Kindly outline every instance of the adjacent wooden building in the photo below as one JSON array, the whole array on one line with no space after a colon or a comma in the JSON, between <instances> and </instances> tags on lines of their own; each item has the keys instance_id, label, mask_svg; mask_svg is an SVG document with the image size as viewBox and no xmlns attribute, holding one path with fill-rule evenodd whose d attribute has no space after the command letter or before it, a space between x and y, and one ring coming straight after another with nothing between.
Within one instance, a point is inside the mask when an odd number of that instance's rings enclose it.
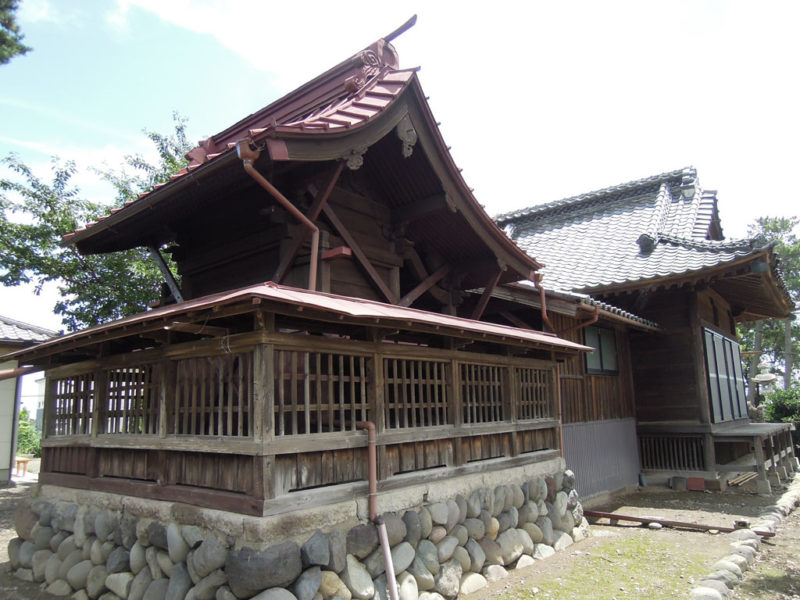
<instances>
[{"instance_id":1,"label":"adjacent wooden building","mask_svg":"<svg viewBox=\"0 0 800 600\"><path fill-rule=\"evenodd\" d=\"M542 274L552 288L589 294L659 324L657 332L630 331L634 399L642 469L654 475L695 473L713 479L730 470L758 469L761 489L766 490L768 471L779 477L795 466L788 425L750 423L735 323L770 317L787 318L794 306L782 281L772 247L760 239L724 240L714 191L701 189L695 169L687 168L500 216L497 220L517 243L547 264ZM748 467L734 461L753 451L757 463ZM595 356L586 365L597 364Z\"/></svg>"}]
</instances>

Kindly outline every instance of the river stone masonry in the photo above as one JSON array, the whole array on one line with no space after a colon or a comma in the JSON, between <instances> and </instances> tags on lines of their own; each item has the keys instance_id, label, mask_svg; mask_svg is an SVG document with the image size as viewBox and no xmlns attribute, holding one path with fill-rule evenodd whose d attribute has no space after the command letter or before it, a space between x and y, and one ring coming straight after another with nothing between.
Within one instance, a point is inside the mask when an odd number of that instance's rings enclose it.
<instances>
[{"instance_id":1,"label":"river stone masonry","mask_svg":"<svg viewBox=\"0 0 800 600\"><path fill-rule=\"evenodd\" d=\"M713 571L704 577L690 591L690 598L697 600L721 600L730 596L742 579L744 574L755 561L761 546L761 538L755 531L767 531L774 533L783 520L800 504L800 477L795 477L788 489L779 499L774 506L764 511L757 522L752 525L752 529L739 529L728 534L730 541L730 553L722 558L713 565Z\"/></svg>"},{"instance_id":2,"label":"river stone masonry","mask_svg":"<svg viewBox=\"0 0 800 600\"><path fill-rule=\"evenodd\" d=\"M75 600L334 600L388 600L385 563L374 524L364 522L347 530L315 531L303 544L284 540L261 549L240 546L230 534L192 524L166 522L92 505L82 505L40 497L20 506L14 518L17 537L9 542L8 551L12 568L18 578L41 583L42 589L56 596L69 596ZM472 593L507 576L509 569L526 567L585 537L590 531L569 470L546 476L535 476L518 484L476 489L468 494L385 515L400 600L442 600Z\"/></svg>"}]
</instances>

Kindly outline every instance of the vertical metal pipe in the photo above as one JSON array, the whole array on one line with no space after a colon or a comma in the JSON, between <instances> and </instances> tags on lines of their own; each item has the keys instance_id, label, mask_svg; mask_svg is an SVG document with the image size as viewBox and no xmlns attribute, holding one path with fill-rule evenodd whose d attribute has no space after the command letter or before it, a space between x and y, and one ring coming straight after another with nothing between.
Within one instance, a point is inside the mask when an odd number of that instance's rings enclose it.
<instances>
[{"instance_id":1,"label":"vertical metal pipe","mask_svg":"<svg viewBox=\"0 0 800 600\"><path fill-rule=\"evenodd\" d=\"M397 586L389 542L385 524L382 517L379 516L374 519L377 526L378 534L383 552L386 570L386 576L389 593L391 600L398 600L398 595Z\"/></svg>"},{"instance_id":2,"label":"vertical metal pipe","mask_svg":"<svg viewBox=\"0 0 800 600\"><path fill-rule=\"evenodd\" d=\"M242 161L245 171L303 225L312 232L311 249L309 266L308 289L312 291L316 289L317 268L319 249L319 228L298 209L270 182L255 168L253 163L260 156L260 152L251 148L249 139L241 139L236 144L237 154Z\"/></svg>"},{"instance_id":3,"label":"vertical metal pipe","mask_svg":"<svg viewBox=\"0 0 800 600\"><path fill-rule=\"evenodd\" d=\"M379 538L383 552L388 587L391 600L398 600L397 586L389 542L385 524L382 517L377 515L377 449L376 428L374 423L369 421L359 421L355 424L358 429L365 429L368 433L368 459L369 481L369 495L368 502L370 519L377 527Z\"/></svg>"},{"instance_id":4,"label":"vertical metal pipe","mask_svg":"<svg viewBox=\"0 0 800 600\"><path fill-rule=\"evenodd\" d=\"M541 286L542 276L543 275L536 273L533 280L540 293L541 313L543 323L547 325L551 332L555 332L556 330L549 318L547 312L546 298L545 289Z\"/></svg>"}]
</instances>

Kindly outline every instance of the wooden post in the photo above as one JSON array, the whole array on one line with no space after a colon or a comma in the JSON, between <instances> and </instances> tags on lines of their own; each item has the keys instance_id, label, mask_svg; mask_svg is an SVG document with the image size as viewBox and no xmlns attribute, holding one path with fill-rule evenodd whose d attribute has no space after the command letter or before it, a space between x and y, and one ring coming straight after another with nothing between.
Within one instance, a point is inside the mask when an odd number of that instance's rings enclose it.
<instances>
[{"instance_id":1,"label":"wooden post","mask_svg":"<svg viewBox=\"0 0 800 600\"><path fill-rule=\"evenodd\" d=\"M689 319L692 353L692 361L695 367L695 374L699 414L701 423L712 423L711 409L708 388L708 374L706 368L706 360L704 350L703 330L699 318L698 291L692 291L688 293L689 299Z\"/></svg>"},{"instance_id":2,"label":"wooden post","mask_svg":"<svg viewBox=\"0 0 800 600\"><path fill-rule=\"evenodd\" d=\"M552 402L556 409L558 423L557 427L556 438L558 441L560 454L563 458L563 452L564 448L563 441L563 412L561 392L560 369L559 365L556 363L552 371L553 375L552 388L553 399Z\"/></svg>"},{"instance_id":3,"label":"wooden post","mask_svg":"<svg viewBox=\"0 0 800 600\"><path fill-rule=\"evenodd\" d=\"M375 425L377 439L380 440L380 436L385 430L385 420L384 373L383 358L380 353L374 351L368 364L369 392L368 398L371 416L371 420ZM377 479L383 479L389 476L386 450L385 445L378 445L377 450ZM373 332L373 338L377 345L380 338L378 332Z\"/></svg>"},{"instance_id":4,"label":"wooden post","mask_svg":"<svg viewBox=\"0 0 800 600\"><path fill-rule=\"evenodd\" d=\"M447 368L449 371L448 375L449 399L449 421L456 430L460 431L463 425L463 417L459 367L458 363L455 359L451 359ZM465 462L461 436L457 435L453 438L455 444L454 451L454 459L457 466L462 466Z\"/></svg>"},{"instance_id":5,"label":"wooden post","mask_svg":"<svg viewBox=\"0 0 800 600\"><path fill-rule=\"evenodd\" d=\"M254 383L253 396L253 439L260 444L261 449L258 456L253 460L253 467L255 471L253 479L253 495L259 498L266 499L274 497L274 456L269 455L269 442L274 439L274 344L258 344L253 351Z\"/></svg>"},{"instance_id":6,"label":"wooden post","mask_svg":"<svg viewBox=\"0 0 800 600\"><path fill-rule=\"evenodd\" d=\"M757 481L757 492L760 494L771 494L771 488L765 467L765 458L762 444L763 440L756 436L753 441L754 443L754 452L758 474Z\"/></svg>"},{"instance_id":7,"label":"wooden post","mask_svg":"<svg viewBox=\"0 0 800 600\"><path fill-rule=\"evenodd\" d=\"M507 416L506 420L512 423L518 422L520 394L520 385L516 367L509 362L506 371L506 385L507 395L504 410ZM511 456L518 456L520 452L517 430L511 430Z\"/></svg>"},{"instance_id":8,"label":"wooden post","mask_svg":"<svg viewBox=\"0 0 800 600\"><path fill-rule=\"evenodd\" d=\"M713 434L707 433L704 436L703 446L704 462L704 471L715 472L716 470L716 457Z\"/></svg>"},{"instance_id":9,"label":"wooden post","mask_svg":"<svg viewBox=\"0 0 800 600\"><path fill-rule=\"evenodd\" d=\"M91 438L96 439L101 430L101 421L105 414L105 410L107 403L108 394L107 377L106 370L101 368L94 371L94 400L92 410L92 419Z\"/></svg>"}]
</instances>

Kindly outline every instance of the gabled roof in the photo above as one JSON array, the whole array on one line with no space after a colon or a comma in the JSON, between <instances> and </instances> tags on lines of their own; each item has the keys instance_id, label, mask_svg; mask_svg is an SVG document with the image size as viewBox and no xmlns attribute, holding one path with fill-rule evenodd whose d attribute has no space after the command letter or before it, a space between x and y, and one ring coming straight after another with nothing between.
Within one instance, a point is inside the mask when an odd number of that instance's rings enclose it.
<instances>
[{"instance_id":1,"label":"gabled roof","mask_svg":"<svg viewBox=\"0 0 800 600\"><path fill-rule=\"evenodd\" d=\"M419 182L408 176L397 177L397 170L387 169L381 174L389 182L387 187L400 189L406 196L390 199L397 207L409 202L412 195L416 201L430 201L439 209L435 219L419 220L416 228L435 243L450 242L454 254L464 254L466 228L479 235L489 252L498 258L501 268L510 268L503 280L517 280L529 277L541 265L509 240L485 212L463 179L449 152L431 112L414 69L399 69L397 52L389 42L398 32L393 32L294 91L201 143L188 154L191 164L172 178L107 216L64 237L64 243L76 245L79 251L89 254L114 251L142 245L146 235L148 244L161 244L170 240L166 216L185 213L189 205L198 210L193 201L201 187L209 195L223 195L231 188L235 179L243 180L241 161L237 158L235 146L238 140L247 139L251 145L263 150L262 159L276 163L344 160L349 168L356 169L371 158L370 149L394 130L399 153L408 158L415 154L424 155L431 165ZM431 234L431 223L446 220L448 210L463 219L463 227L438 228ZM444 191L430 194L432 176L436 181L436 187Z\"/></svg>"},{"instance_id":2,"label":"gabled roof","mask_svg":"<svg viewBox=\"0 0 800 600\"><path fill-rule=\"evenodd\" d=\"M43 342L57 335L57 332L29 324L0 315L0 344L13 345L28 345Z\"/></svg>"},{"instance_id":3,"label":"gabled roof","mask_svg":"<svg viewBox=\"0 0 800 600\"><path fill-rule=\"evenodd\" d=\"M791 301L775 266L776 262L771 246L762 239L724 240L718 213L716 191L701 189L695 168L689 167L498 216L495 221L527 252L540 258L547 266L542 270L545 284L553 289L577 291L595 294L629 290L679 278L724 271L759 260L771 265L772 287L771 298L761 297L759 310L782 314L791 309ZM755 277L761 282L765 276L762 272ZM753 279L748 285L755 288L757 282ZM740 275L751 270L742 267Z\"/></svg>"}]
</instances>

